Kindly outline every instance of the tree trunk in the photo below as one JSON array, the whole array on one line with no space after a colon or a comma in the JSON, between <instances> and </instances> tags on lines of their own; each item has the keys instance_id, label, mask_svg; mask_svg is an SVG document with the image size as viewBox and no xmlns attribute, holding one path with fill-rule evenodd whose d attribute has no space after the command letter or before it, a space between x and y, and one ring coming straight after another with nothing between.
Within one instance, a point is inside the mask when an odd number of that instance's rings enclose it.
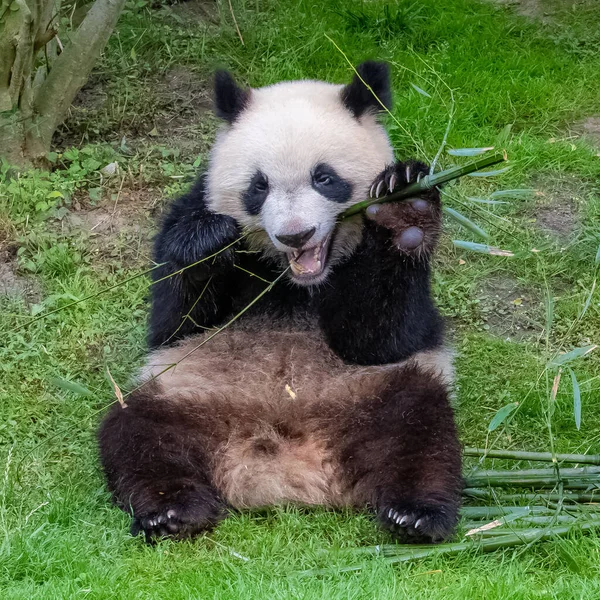
<instances>
[{"instance_id":1,"label":"tree trunk","mask_svg":"<svg viewBox=\"0 0 600 600\"><path fill-rule=\"evenodd\" d=\"M60 10L60 0L0 0L0 157L17 166L26 166L43 164L56 128L64 119L71 104L77 93L85 83L96 60L105 46L124 6L125 0L96 0L75 32L71 33L68 45L50 64L39 66L37 62L40 52L57 34L56 24Z\"/></svg>"}]
</instances>

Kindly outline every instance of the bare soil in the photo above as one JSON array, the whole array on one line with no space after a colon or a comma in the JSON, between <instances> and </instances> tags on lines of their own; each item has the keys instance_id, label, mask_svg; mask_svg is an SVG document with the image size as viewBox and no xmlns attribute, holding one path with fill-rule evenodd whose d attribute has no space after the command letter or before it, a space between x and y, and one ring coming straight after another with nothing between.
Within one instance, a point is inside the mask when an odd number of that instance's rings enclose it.
<instances>
[{"instance_id":1,"label":"bare soil","mask_svg":"<svg viewBox=\"0 0 600 600\"><path fill-rule=\"evenodd\" d=\"M581 181L571 175L557 176L540 176L534 182L534 187L540 191L540 195L536 197L535 216L536 225L550 237L561 243L565 243L574 236L579 225L579 219L578 208L583 200L583 187Z\"/></svg>"},{"instance_id":2,"label":"bare soil","mask_svg":"<svg viewBox=\"0 0 600 600\"><path fill-rule=\"evenodd\" d=\"M41 298L41 290L39 285L35 278L21 274L19 271L18 262L16 258L16 253L18 246L5 240L0 240L0 298L8 296L9 297L22 298L29 304L39 302Z\"/></svg>"},{"instance_id":3,"label":"bare soil","mask_svg":"<svg viewBox=\"0 0 600 600\"><path fill-rule=\"evenodd\" d=\"M511 9L517 14L545 24L553 22L558 14L567 10L575 11L578 10L588 10L596 6L597 0L490 0L494 3Z\"/></svg>"},{"instance_id":4,"label":"bare soil","mask_svg":"<svg viewBox=\"0 0 600 600\"><path fill-rule=\"evenodd\" d=\"M153 188L137 189L125 189L114 199L105 199L96 206L84 199L74 203L74 207L62 220L58 226L64 235L86 238L86 247L99 258L117 258L126 265L150 264L150 243L155 230L160 211L164 201L159 191Z\"/></svg>"},{"instance_id":5,"label":"bare soil","mask_svg":"<svg viewBox=\"0 0 600 600\"><path fill-rule=\"evenodd\" d=\"M485 280L476 291L479 299L480 313L486 324L486 329L493 335L512 341L518 342L533 339L539 335L542 329L540 318L540 295L539 290L526 288L523 284L507 275L496 275Z\"/></svg>"}]
</instances>

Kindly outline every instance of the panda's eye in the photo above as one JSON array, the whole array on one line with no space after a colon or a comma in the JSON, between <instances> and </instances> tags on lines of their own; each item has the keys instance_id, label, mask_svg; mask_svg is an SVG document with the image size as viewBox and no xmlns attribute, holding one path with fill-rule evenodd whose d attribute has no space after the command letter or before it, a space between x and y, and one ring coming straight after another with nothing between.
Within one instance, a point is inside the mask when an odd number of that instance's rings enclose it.
<instances>
[{"instance_id":1,"label":"panda's eye","mask_svg":"<svg viewBox=\"0 0 600 600\"><path fill-rule=\"evenodd\" d=\"M319 173L315 175L314 180L316 184L321 185L329 185L334 182L332 176L326 173Z\"/></svg>"},{"instance_id":2,"label":"panda's eye","mask_svg":"<svg viewBox=\"0 0 600 600\"><path fill-rule=\"evenodd\" d=\"M264 193L268 191L268 185L267 181L263 179L260 179L254 183L254 191L260 193Z\"/></svg>"}]
</instances>

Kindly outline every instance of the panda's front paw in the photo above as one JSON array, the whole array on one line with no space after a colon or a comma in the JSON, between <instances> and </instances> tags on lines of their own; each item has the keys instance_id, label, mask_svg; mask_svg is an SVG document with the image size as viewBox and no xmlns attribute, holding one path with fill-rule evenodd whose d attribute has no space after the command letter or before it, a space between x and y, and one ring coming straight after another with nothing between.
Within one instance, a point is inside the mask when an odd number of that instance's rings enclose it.
<instances>
[{"instance_id":1,"label":"panda's front paw","mask_svg":"<svg viewBox=\"0 0 600 600\"><path fill-rule=\"evenodd\" d=\"M380 226L391 231L394 246L403 253L418 255L431 253L438 241L441 229L441 207L439 191L435 188L420 197L404 201L375 204L368 207L366 211L366 216ZM428 167L423 163L415 161L399 162L386 168L375 180L370 189L370 197L379 198L398 190L428 174Z\"/></svg>"},{"instance_id":2,"label":"panda's front paw","mask_svg":"<svg viewBox=\"0 0 600 600\"><path fill-rule=\"evenodd\" d=\"M400 502L396 504L383 505L378 512L378 517L381 524L403 540L414 542L440 542L446 539L453 533L458 520L457 507L437 504Z\"/></svg>"},{"instance_id":3,"label":"panda's front paw","mask_svg":"<svg viewBox=\"0 0 600 600\"><path fill-rule=\"evenodd\" d=\"M134 512L130 535L135 536L143 532L146 542L152 543L157 539L164 537L171 537L179 539L192 537L202 532L213 529L227 515L225 505L212 494L185 494L177 493L177 500L159 498L153 503L149 503L145 506L143 511Z\"/></svg>"},{"instance_id":4,"label":"panda's front paw","mask_svg":"<svg viewBox=\"0 0 600 600\"><path fill-rule=\"evenodd\" d=\"M429 173L429 167L424 163L413 160L403 162L397 162L389 166L377 176L370 188L369 195L372 198L379 198L399 190L411 183L417 182Z\"/></svg>"}]
</instances>

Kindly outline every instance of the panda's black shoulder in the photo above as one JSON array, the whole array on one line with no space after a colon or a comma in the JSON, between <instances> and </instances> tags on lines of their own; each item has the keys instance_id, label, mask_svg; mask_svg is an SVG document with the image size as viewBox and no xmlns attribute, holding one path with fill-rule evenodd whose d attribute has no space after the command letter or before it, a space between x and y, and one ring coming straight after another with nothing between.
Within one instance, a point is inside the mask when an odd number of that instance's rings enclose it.
<instances>
[{"instance_id":1,"label":"panda's black shoulder","mask_svg":"<svg viewBox=\"0 0 600 600\"><path fill-rule=\"evenodd\" d=\"M167 228L183 218L198 216L204 216L208 211L206 200L206 173L202 173L195 181L192 186L188 191L169 201L160 223L160 230Z\"/></svg>"}]
</instances>

